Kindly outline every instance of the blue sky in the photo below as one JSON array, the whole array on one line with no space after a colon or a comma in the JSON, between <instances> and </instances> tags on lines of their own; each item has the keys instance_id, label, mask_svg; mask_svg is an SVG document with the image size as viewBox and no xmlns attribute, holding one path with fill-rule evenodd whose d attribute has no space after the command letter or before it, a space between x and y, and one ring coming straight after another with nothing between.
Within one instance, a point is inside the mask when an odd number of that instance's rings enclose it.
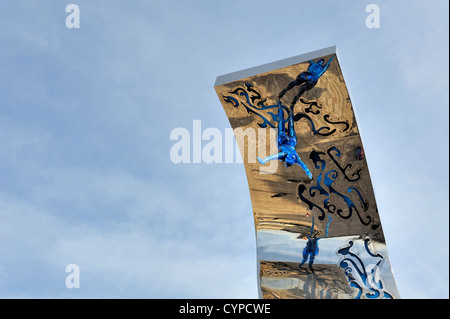
<instances>
[{"instance_id":1,"label":"blue sky","mask_svg":"<svg viewBox=\"0 0 450 319\"><path fill-rule=\"evenodd\" d=\"M243 164L173 164L170 159L170 132L177 127L192 129L193 120L200 119L203 128L214 127L223 131L230 126L213 88L216 76L336 45L362 136L392 265L400 294L404 298L449 298L448 193L448 103L448 1L287 1L107 1L5 0L0 3L0 250L0 298L257 298L256 249L252 210ZM372 2L380 7L380 29L367 29L365 7ZM65 284L67 264L77 264L80 268L80 289L67 289ZM66 29L66 4L78 4L81 18L79 29Z\"/></svg>"}]
</instances>

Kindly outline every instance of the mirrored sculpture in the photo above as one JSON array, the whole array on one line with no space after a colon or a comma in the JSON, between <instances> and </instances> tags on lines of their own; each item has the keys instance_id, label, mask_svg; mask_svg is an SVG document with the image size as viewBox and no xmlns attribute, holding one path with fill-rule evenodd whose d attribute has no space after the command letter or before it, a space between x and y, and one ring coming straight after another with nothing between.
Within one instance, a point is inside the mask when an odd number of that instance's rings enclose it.
<instances>
[{"instance_id":1,"label":"mirrored sculpture","mask_svg":"<svg viewBox=\"0 0 450 319\"><path fill-rule=\"evenodd\" d=\"M251 199L256 231L258 287L261 298L294 298L391 299L400 297L391 269L384 236L363 146L349 94L344 80L335 46L325 49L264 65L220 76L216 80L215 89L235 133L244 162ZM236 135L254 130L258 139L249 134L246 139ZM249 157L249 148L258 149L258 158Z\"/></svg>"}]
</instances>

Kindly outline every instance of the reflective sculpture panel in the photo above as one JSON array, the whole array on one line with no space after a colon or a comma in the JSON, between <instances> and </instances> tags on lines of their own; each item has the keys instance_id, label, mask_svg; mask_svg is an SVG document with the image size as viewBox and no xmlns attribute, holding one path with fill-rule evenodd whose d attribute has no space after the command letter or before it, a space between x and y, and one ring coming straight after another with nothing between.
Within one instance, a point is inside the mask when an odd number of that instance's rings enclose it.
<instances>
[{"instance_id":1,"label":"reflective sculpture panel","mask_svg":"<svg viewBox=\"0 0 450 319\"><path fill-rule=\"evenodd\" d=\"M236 136L243 159L248 181L255 223L260 298L330 298L357 299L400 298L389 262L385 239L362 143L349 94L339 63L335 46L314 52L250 69L224 75L217 78L215 89Z\"/></svg>"}]
</instances>

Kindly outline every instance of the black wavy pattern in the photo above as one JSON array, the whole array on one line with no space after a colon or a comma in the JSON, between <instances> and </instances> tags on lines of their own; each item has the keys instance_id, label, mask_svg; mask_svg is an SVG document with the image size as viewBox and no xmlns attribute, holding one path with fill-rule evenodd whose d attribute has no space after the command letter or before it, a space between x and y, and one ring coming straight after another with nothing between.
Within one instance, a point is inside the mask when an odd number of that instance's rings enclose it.
<instances>
[{"instance_id":1,"label":"black wavy pattern","mask_svg":"<svg viewBox=\"0 0 450 319\"><path fill-rule=\"evenodd\" d=\"M307 204L311 212L314 208L321 213L319 219L323 220L325 213L335 214L343 219L349 219L355 214L363 225L369 225L373 220L371 216L363 215L362 212L367 212L369 207L369 202L364 197L362 192L355 186L348 187L345 192L356 195L359 201L359 206L355 202L341 190L335 187L335 181L339 178L340 174L349 182L357 181L361 178L360 169L348 177L347 170L351 168L351 164L347 164L343 168L335 158L342 156L340 151L337 147L333 146L328 149L326 153L312 150L309 157L315 165L315 168L321 171L315 180L308 189L305 184L298 185L298 195L301 201ZM339 170L333 169L326 170L326 161L321 156L327 155L337 167ZM331 202L332 194L335 199L340 199L336 202ZM312 200L305 198L306 190ZM321 205L317 203L321 201Z\"/></svg>"}]
</instances>

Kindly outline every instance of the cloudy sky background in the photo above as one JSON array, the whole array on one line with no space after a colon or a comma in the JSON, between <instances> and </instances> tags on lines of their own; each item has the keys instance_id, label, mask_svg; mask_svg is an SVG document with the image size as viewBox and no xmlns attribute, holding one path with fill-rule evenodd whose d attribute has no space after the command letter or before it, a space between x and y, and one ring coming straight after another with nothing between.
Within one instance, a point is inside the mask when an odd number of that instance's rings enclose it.
<instances>
[{"instance_id":1,"label":"cloudy sky background","mask_svg":"<svg viewBox=\"0 0 450 319\"><path fill-rule=\"evenodd\" d=\"M301 1L297 0L219 1L149 1L75 0L81 11L80 29L66 29L66 2L54 0L1 0L0 5L0 215L0 298L257 298L256 250L252 210L243 164L173 164L169 155L173 143L168 137L174 128L183 127L191 131L194 118L201 120L202 128L215 127L223 131L230 125L213 88L217 76L335 45L356 112L388 247L389 255L400 294L404 298L449 298L448 193L449 100L448 65L448 1ZM65 285L67 264L79 264L81 289L68 289ZM367 29L365 7L372 2L380 7L380 29Z\"/></svg>"}]
</instances>

